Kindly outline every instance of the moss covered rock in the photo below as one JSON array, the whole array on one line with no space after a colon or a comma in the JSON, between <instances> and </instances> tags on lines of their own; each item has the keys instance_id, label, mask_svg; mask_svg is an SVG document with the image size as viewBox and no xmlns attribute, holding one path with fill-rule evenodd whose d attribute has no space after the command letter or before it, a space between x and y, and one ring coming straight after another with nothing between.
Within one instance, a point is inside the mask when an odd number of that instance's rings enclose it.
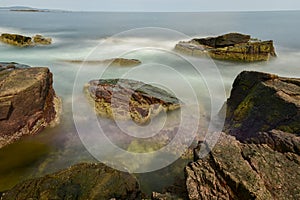
<instances>
[{"instance_id":1,"label":"moss covered rock","mask_svg":"<svg viewBox=\"0 0 300 200\"><path fill-rule=\"evenodd\" d=\"M17 185L9 191L3 193L1 199L4 200L27 199L39 199L43 200L62 199L92 200L107 199L118 199L131 200L140 199L141 194L137 180L132 175L109 168L102 164L86 164L84 163L73 166L68 169L52 174L39 178L26 181Z\"/></svg>"},{"instance_id":2,"label":"moss covered rock","mask_svg":"<svg viewBox=\"0 0 300 200\"><path fill-rule=\"evenodd\" d=\"M268 131L275 129L294 134L298 136L300 135L300 79L294 78L283 78L275 75L257 72L252 72L244 71L238 76L234 82L230 97L227 102L227 106L226 121L224 130L240 139L251 137L254 133Z\"/></svg>"}]
</instances>

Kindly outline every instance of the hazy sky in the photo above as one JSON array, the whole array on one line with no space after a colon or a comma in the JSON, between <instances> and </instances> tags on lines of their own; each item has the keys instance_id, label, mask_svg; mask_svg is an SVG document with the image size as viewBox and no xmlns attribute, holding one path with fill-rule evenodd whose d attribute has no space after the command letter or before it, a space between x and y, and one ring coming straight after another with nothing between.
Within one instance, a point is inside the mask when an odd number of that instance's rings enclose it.
<instances>
[{"instance_id":1,"label":"hazy sky","mask_svg":"<svg viewBox=\"0 0 300 200\"><path fill-rule=\"evenodd\" d=\"M72 10L97 11L235 11L276 10L300 10L300 0L252 0L248 1L240 0L106 0L108 1L100 0L0 0L0 7L9 6L13 6L17 5L34 7L41 8Z\"/></svg>"}]
</instances>

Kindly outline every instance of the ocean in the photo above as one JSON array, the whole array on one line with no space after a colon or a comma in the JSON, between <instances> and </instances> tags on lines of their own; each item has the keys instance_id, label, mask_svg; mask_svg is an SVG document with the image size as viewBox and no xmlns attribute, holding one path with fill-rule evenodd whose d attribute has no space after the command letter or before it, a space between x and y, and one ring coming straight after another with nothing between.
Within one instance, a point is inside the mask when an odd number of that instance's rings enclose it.
<instances>
[{"instance_id":1,"label":"ocean","mask_svg":"<svg viewBox=\"0 0 300 200\"><path fill-rule=\"evenodd\" d=\"M78 132L78 126L85 126L89 129L87 121L82 122L74 115L80 107L80 101L75 98L83 94L82 89L85 83L92 79L129 77L150 83L154 83L172 91L177 90L184 98L187 86L179 80L187 81L201 105L204 115L214 117L229 96L232 83L237 75L244 70L252 70L266 72L289 77L300 77L300 69L299 65L300 57L300 29L297 25L300 18L300 11L256 12L214 12L192 13L124 13L94 12L22 12L0 11L0 33L16 33L31 36L38 34L53 38L53 44L49 46L39 46L27 48L17 48L0 43L0 62L16 62L33 66L42 66L49 67L54 77L54 87L57 94L63 100L63 108L60 125L54 128L48 128L38 135L25 138L0 150L0 192L9 189L20 181L54 172L80 162L97 162L97 156L90 154L83 144L81 136ZM266 62L240 63L221 61L214 61L202 58L185 58L175 53L173 49L177 42L197 37L215 36L231 32L241 32L263 40L273 39L278 57ZM144 192L159 191L165 186L173 183L177 176L183 176L183 167L188 162L179 159L170 166L166 166L156 170L147 170L137 175ZM64 62L64 60L102 60L119 57L139 59L145 65L141 68L108 67L103 65L83 65Z\"/></svg>"}]
</instances>

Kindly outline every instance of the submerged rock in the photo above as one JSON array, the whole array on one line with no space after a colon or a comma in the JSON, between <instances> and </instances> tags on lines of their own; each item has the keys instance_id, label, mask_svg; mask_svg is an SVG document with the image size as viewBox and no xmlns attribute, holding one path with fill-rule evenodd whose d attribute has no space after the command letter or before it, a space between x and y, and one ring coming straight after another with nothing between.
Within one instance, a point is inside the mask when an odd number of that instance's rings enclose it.
<instances>
[{"instance_id":1,"label":"submerged rock","mask_svg":"<svg viewBox=\"0 0 300 200\"><path fill-rule=\"evenodd\" d=\"M26 65L13 62L0 62L0 71L7 70L11 70L23 68L30 68L30 66Z\"/></svg>"},{"instance_id":2,"label":"submerged rock","mask_svg":"<svg viewBox=\"0 0 300 200\"><path fill-rule=\"evenodd\" d=\"M132 120L138 123L145 123L149 121L151 117L158 115L162 111L168 112L166 111L174 110L180 108L180 101L174 96L170 94L164 90L145 83L133 80L123 79L103 79L99 80L94 80L89 82L85 89L88 94L88 97L95 101L95 108L96 112L102 116L106 116L111 118L125 120Z\"/></svg>"},{"instance_id":3,"label":"submerged rock","mask_svg":"<svg viewBox=\"0 0 300 200\"><path fill-rule=\"evenodd\" d=\"M88 200L111 199L119 199L130 200L141 199L141 192L136 178L128 173L120 172L105 166L104 164L79 164L62 171L39 178L26 181L17 185L10 190L2 194L1 200L24 199L41 199L45 200L56 199L74 199L83 200L90 199Z\"/></svg>"},{"instance_id":4,"label":"submerged rock","mask_svg":"<svg viewBox=\"0 0 300 200\"><path fill-rule=\"evenodd\" d=\"M296 78L287 78L279 77L275 75L257 72L252 72L244 71L238 76L234 82L230 97L227 102L227 106L226 121L224 130L228 133L235 136L239 139L248 138L255 133L269 131L275 129L295 134L295 135L300 136L300 79Z\"/></svg>"},{"instance_id":5,"label":"submerged rock","mask_svg":"<svg viewBox=\"0 0 300 200\"><path fill-rule=\"evenodd\" d=\"M249 144L243 144L231 136L221 133L221 137L209 156L196 162L190 164L185 168L186 186L188 191L189 199L193 200L204 199L267 199L300 199L300 155L292 152L283 153L276 151L265 145Z\"/></svg>"},{"instance_id":6,"label":"submerged rock","mask_svg":"<svg viewBox=\"0 0 300 200\"><path fill-rule=\"evenodd\" d=\"M175 46L175 50L179 52L193 56L209 56L214 59L226 60L239 61L251 62L256 61L266 61L270 59L270 57L276 57L275 49L272 40L268 41L262 41L251 39L250 35L246 35L238 33L229 33L224 35L216 37L200 38L195 38L190 41L186 42L180 42Z\"/></svg>"},{"instance_id":7,"label":"submerged rock","mask_svg":"<svg viewBox=\"0 0 300 200\"><path fill-rule=\"evenodd\" d=\"M36 35L31 38L31 37L16 34L3 33L0 37L0 41L7 44L20 47L26 47L38 45L49 45L52 43L52 39L50 38L43 37L42 35Z\"/></svg>"},{"instance_id":8,"label":"submerged rock","mask_svg":"<svg viewBox=\"0 0 300 200\"><path fill-rule=\"evenodd\" d=\"M65 62L76 64L85 64L96 65L101 64L105 65L120 66L137 66L143 63L139 60L135 59L117 58L111 58L113 59L101 60L62 60Z\"/></svg>"},{"instance_id":9,"label":"submerged rock","mask_svg":"<svg viewBox=\"0 0 300 200\"><path fill-rule=\"evenodd\" d=\"M59 114L60 100L56 97L55 92L52 86L52 74L48 68L17 68L23 65L16 65L7 69L7 65L4 65L5 69L0 69L0 148L13 142L19 139L23 136L36 134L46 127L53 126L58 123ZM15 64L9 64L12 66Z\"/></svg>"}]
</instances>

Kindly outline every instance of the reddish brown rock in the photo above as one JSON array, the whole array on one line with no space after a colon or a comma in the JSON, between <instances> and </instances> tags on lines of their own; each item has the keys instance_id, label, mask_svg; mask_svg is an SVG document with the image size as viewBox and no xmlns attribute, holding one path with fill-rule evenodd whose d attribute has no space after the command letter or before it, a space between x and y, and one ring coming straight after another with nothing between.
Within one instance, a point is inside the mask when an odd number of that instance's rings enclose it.
<instances>
[{"instance_id":1,"label":"reddish brown rock","mask_svg":"<svg viewBox=\"0 0 300 200\"><path fill-rule=\"evenodd\" d=\"M101 116L105 116L116 119L127 120L131 119L138 123L143 123L147 122L150 118L156 116L162 111L166 111L178 109L180 106L180 102L177 98L170 94L166 91L161 89L142 82L132 80L124 79L103 79L101 80L96 80L90 81L88 85L85 88L88 94L88 97L94 99L92 100L96 102L95 105L96 112L100 114Z\"/></svg>"},{"instance_id":2,"label":"reddish brown rock","mask_svg":"<svg viewBox=\"0 0 300 200\"><path fill-rule=\"evenodd\" d=\"M259 199L263 200L268 199L299 199L300 195L300 158L299 154L287 151L283 153L274 150L268 146L263 144L243 144L231 136L221 133L220 139L209 155L205 158L189 164L185 169L186 183L189 199L194 200L202 199L206 200L213 199Z\"/></svg>"},{"instance_id":3,"label":"reddish brown rock","mask_svg":"<svg viewBox=\"0 0 300 200\"><path fill-rule=\"evenodd\" d=\"M0 148L17 140L23 136L37 134L46 127L55 125L58 122L59 108L60 101L56 96L52 86L52 74L48 68L26 68L22 69L8 69L0 71Z\"/></svg>"}]
</instances>

